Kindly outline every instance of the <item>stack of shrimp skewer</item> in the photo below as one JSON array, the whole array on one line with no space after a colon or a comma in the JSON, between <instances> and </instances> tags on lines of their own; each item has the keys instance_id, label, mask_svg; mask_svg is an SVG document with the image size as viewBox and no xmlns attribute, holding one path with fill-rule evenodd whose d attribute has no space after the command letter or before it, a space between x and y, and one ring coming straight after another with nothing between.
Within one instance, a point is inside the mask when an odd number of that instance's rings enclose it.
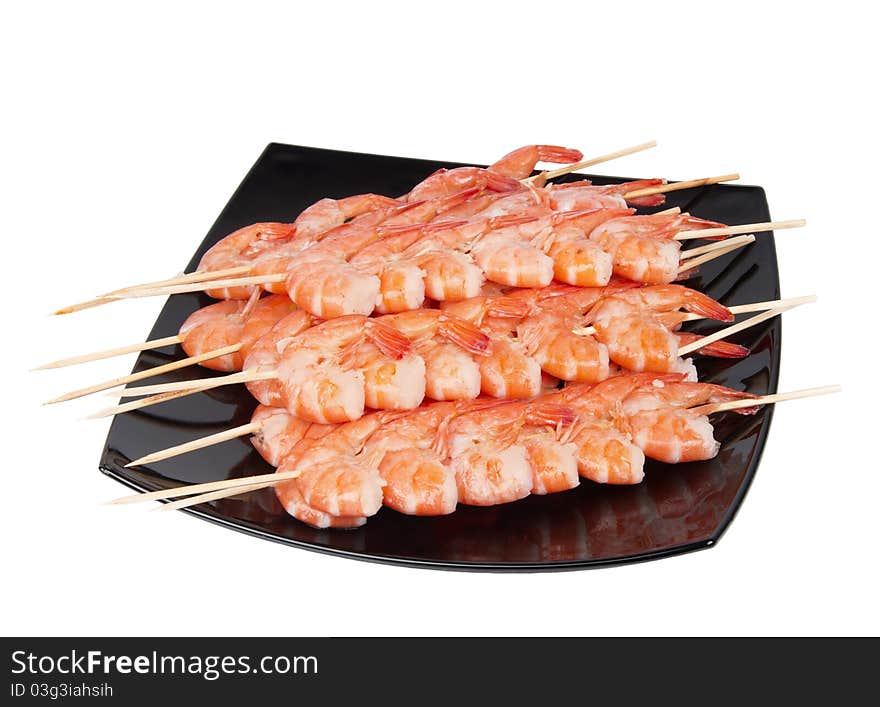
<instances>
[{"instance_id":1,"label":"stack of shrimp skewer","mask_svg":"<svg viewBox=\"0 0 880 707\"><path fill-rule=\"evenodd\" d=\"M271 479L256 477L142 495L137 498L192 496L166 505L171 509L271 485L289 514L316 527L357 527L384 504L403 514L438 515L452 512L458 503L490 505L573 488L582 477L598 483L639 483L645 456L672 463L710 458L719 450L706 414L730 409L746 415L768 401L717 386L697 382L690 352L738 359L749 351L723 340L725 335L776 315L801 300L755 303L739 309L765 313L704 338L677 331L682 322L699 317L731 322L734 312L702 294L674 283L703 263L754 241L753 232L804 224L783 222L730 227L671 210L648 216L634 214L633 206L660 206L665 193L681 186L654 179L598 188L586 181L548 186L546 173L529 177L538 161L574 162L581 152L553 146L526 146L488 167L440 170L397 199L373 194L318 201L289 223L259 223L228 235L206 253L195 274L119 290L60 313L130 297L203 291L221 301L191 315L176 337L57 362L50 367L178 342L190 357L171 365L199 364L231 376L125 389L125 396L151 395L107 411L112 415L227 383L244 382L260 403L250 425L136 460L145 464L247 433L277 472ZM61 396L62 401L173 370L162 366ZM681 242L702 237L711 242L683 257ZM697 181L713 184L738 175Z\"/></svg>"}]
</instances>

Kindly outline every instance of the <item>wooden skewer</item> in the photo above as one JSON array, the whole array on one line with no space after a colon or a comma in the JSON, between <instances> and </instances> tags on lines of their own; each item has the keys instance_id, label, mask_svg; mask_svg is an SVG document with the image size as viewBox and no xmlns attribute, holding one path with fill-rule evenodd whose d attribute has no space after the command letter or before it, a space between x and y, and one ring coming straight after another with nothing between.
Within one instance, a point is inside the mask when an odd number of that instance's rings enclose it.
<instances>
[{"instance_id":1,"label":"wooden skewer","mask_svg":"<svg viewBox=\"0 0 880 707\"><path fill-rule=\"evenodd\" d=\"M540 174L532 176L520 181L524 183L536 181L538 178L542 178L546 181L568 174L577 170L616 159L649 149L657 146L657 141L650 141L641 144L604 155L586 160L553 170L543 172Z\"/></svg>"},{"instance_id":2,"label":"wooden skewer","mask_svg":"<svg viewBox=\"0 0 880 707\"><path fill-rule=\"evenodd\" d=\"M237 343L226 347L207 352L198 356L191 357L121 377L110 380L91 386L70 392L49 401L43 404L52 404L67 401L136 381L182 368L190 365L236 352L241 348L241 344Z\"/></svg>"},{"instance_id":3,"label":"wooden skewer","mask_svg":"<svg viewBox=\"0 0 880 707\"><path fill-rule=\"evenodd\" d=\"M817 302L817 297L813 295L799 297L766 301L731 306L727 308L733 315L763 311L776 308L786 310L802 304ZM595 327L589 326L571 330L578 335L594 335L596 332ZM683 317L682 321L693 321L706 318L702 315L692 313L688 313Z\"/></svg>"},{"instance_id":4,"label":"wooden skewer","mask_svg":"<svg viewBox=\"0 0 880 707\"><path fill-rule=\"evenodd\" d=\"M666 184L656 187L651 187L632 191L623 195L624 199L628 200L640 197L666 193L691 188L715 184L740 179L739 173L731 173L731 174Z\"/></svg>"},{"instance_id":5,"label":"wooden skewer","mask_svg":"<svg viewBox=\"0 0 880 707\"><path fill-rule=\"evenodd\" d=\"M41 370L58 368L107 358L134 352L142 351L180 343L185 339L180 334L130 345L72 357L51 362L37 367L31 370Z\"/></svg>"},{"instance_id":6,"label":"wooden skewer","mask_svg":"<svg viewBox=\"0 0 880 707\"><path fill-rule=\"evenodd\" d=\"M158 506L155 510L160 511L172 511L177 510L223 498L240 495L272 486L280 481L277 479L272 481L253 484L237 487L233 489L220 489L216 491L197 495L193 497L180 499L169 503Z\"/></svg>"},{"instance_id":7,"label":"wooden skewer","mask_svg":"<svg viewBox=\"0 0 880 707\"><path fill-rule=\"evenodd\" d=\"M711 237L726 236L748 233L762 232L792 228L802 227L806 225L806 221L802 219L794 220L771 222L766 222L751 224L745 224L736 226L702 229L681 232L674 236L674 240L684 240L703 239Z\"/></svg>"},{"instance_id":8,"label":"wooden skewer","mask_svg":"<svg viewBox=\"0 0 880 707\"><path fill-rule=\"evenodd\" d=\"M754 241L755 237L751 235L747 237L742 237L746 240L735 242L738 239L731 239L725 242L724 247L717 248L700 256L690 259L682 260L677 272L680 275L689 271L700 265L727 254L744 246Z\"/></svg>"},{"instance_id":9,"label":"wooden skewer","mask_svg":"<svg viewBox=\"0 0 880 707\"><path fill-rule=\"evenodd\" d=\"M247 273L251 268L250 264L216 271L198 271L168 279L150 282L118 289L98 296L92 299L88 300L56 310L53 314L58 315L67 314L102 305L128 298L130 291L148 288L152 289L165 286L206 281L222 277L229 277Z\"/></svg>"},{"instance_id":10,"label":"wooden skewer","mask_svg":"<svg viewBox=\"0 0 880 707\"><path fill-rule=\"evenodd\" d=\"M790 307L780 308L775 308L719 330L715 332L683 346L678 351L678 355L682 357L712 343L749 328L774 317L792 308Z\"/></svg>"},{"instance_id":11,"label":"wooden skewer","mask_svg":"<svg viewBox=\"0 0 880 707\"><path fill-rule=\"evenodd\" d=\"M119 392L119 397L124 398L184 390L201 391L226 385L251 382L276 378L278 374L276 370L263 371L252 369L217 377L190 380L161 384L127 388Z\"/></svg>"},{"instance_id":12,"label":"wooden skewer","mask_svg":"<svg viewBox=\"0 0 880 707\"><path fill-rule=\"evenodd\" d=\"M753 407L757 405L764 405L791 400L836 393L842 390L840 385L832 385L777 394L772 394L749 399L742 399L718 403L711 403L689 409L690 411L703 415L707 415L739 409Z\"/></svg>"},{"instance_id":13,"label":"wooden skewer","mask_svg":"<svg viewBox=\"0 0 880 707\"><path fill-rule=\"evenodd\" d=\"M149 464L194 451L250 434L256 434L263 426L259 423L253 422L185 443L170 447L141 457L126 464L125 468Z\"/></svg>"},{"instance_id":14,"label":"wooden skewer","mask_svg":"<svg viewBox=\"0 0 880 707\"><path fill-rule=\"evenodd\" d=\"M296 478L301 474L300 470L285 472L276 472L265 474L191 485L186 485L144 493L138 493L115 499L109 502L110 505L120 505L165 499L180 496L189 496L222 489L238 488L258 483L269 482L275 483Z\"/></svg>"},{"instance_id":15,"label":"wooden skewer","mask_svg":"<svg viewBox=\"0 0 880 707\"><path fill-rule=\"evenodd\" d=\"M222 279L163 288L147 289L131 289L127 296L133 298L156 296L166 296L185 293L242 286L252 286L273 283L285 282L287 275L284 273L254 276Z\"/></svg>"},{"instance_id":16,"label":"wooden skewer","mask_svg":"<svg viewBox=\"0 0 880 707\"><path fill-rule=\"evenodd\" d=\"M681 213L681 207L675 206L655 213L654 215L666 215L677 214Z\"/></svg>"},{"instance_id":17,"label":"wooden skewer","mask_svg":"<svg viewBox=\"0 0 880 707\"><path fill-rule=\"evenodd\" d=\"M713 241L706 245L686 250L681 250L681 255L682 261L707 253L712 252L716 250L723 249L735 243L749 243L754 241L755 237L748 233L747 235L739 236L717 241Z\"/></svg>"},{"instance_id":18,"label":"wooden skewer","mask_svg":"<svg viewBox=\"0 0 880 707\"><path fill-rule=\"evenodd\" d=\"M189 395L193 393L202 392L199 390L183 390L185 391L172 392L155 395L103 410L97 412L86 416L84 419L96 419L132 411L164 402Z\"/></svg>"}]
</instances>

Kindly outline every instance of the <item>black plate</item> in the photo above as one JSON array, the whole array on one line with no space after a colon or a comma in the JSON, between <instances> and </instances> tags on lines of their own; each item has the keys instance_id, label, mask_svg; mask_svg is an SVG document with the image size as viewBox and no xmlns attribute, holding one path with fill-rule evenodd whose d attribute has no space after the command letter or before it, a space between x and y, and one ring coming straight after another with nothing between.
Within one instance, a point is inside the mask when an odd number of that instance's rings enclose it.
<instances>
[{"instance_id":1,"label":"black plate","mask_svg":"<svg viewBox=\"0 0 880 707\"><path fill-rule=\"evenodd\" d=\"M495 508L460 507L453 515L440 518L408 517L384 508L361 529L345 531L312 529L285 514L270 489L189 509L188 513L250 534L304 548L361 559L420 566L477 570L553 570L591 567L657 558L712 546L732 520L754 476L771 420L772 405L752 417L719 415L715 436L724 443L719 455L712 461L675 465L648 462L645 483L631 487L602 486L587 482L566 493L533 497ZM244 438L138 469L123 469L126 463L147 453L248 422L256 403L241 385L181 398L115 418L99 465L102 471L132 487L143 491L272 471ZM290 221L306 206L324 196L339 197L368 191L397 196L446 163L270 144L245 178L198 249L186 271L194 269L205 250L229 232L256 221ZM779 282L773 235L763 233L753 245L707 264L689 284L729 305L779 298ZM759 394L777 391L781 330L778 318L731 339L752 349L751 357L738 361L698 359L700 379ZM765 195L760 187L718 185L670 193L667 204L706 218L734 224L770 221ZM172 296L158 318L149 338L174 335L188 314L212 301L202 294ZM183 356L179 346L143 353L134 368L139 371ZM193 372L183 371L153 379L157 382L193 378ZM589 177L599 184L625 181L619 178Z\"/></svg>"}]
</instances>

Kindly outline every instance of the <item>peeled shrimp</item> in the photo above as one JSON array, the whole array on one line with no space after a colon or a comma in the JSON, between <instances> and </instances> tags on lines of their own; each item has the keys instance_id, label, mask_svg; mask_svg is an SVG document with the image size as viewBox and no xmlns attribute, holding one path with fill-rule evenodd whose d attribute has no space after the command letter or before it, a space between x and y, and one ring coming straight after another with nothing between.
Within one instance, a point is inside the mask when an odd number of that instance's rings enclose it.
<instances>
[{"instance_id":1,"label":"peeled shrimp","mask_svg":"<svg viewBox=\"0 0 880 707\"><path fill-rule=\"evenodd\" d=\"M557 163L578 162L583 156L580 151L556 146L542 145L530 145L516 150L506 155L486 169L474 167L463 167L439 170L418 184L406 195L402 198L408 201L430 198L473 187L501 192L516 190L522 188L518 180L528 177L539 161Z\"/></svg>"},{"instance_id":2,"label":"peeled shrimp","mask_svg":"<svg viewBox=\"0 0 880 707\"><path fill-rule=\"evenodd\" d=\"M678 279L681 256L681 244L672 237L681 231L720 227L724 224L696 218L686 214L656 214L647 216L625 216L608 220L592 230L589 234L591 240L613 256L614 273L620 277L649 284L666 284Z\"/></svg>"},{"instance_id":3,"label":"peeled shrimp","mask_svg":"<svg viewBox=\"0 0 880 707\"><path fill-rule=\"evenodd\" d=\"M634 441L642 448L648 457L668 463L688 462L713 458L719 451L721 444L714 439L713 428L707 416L689 409L703 404L755 397L750 394L711 384L695 382L667 382L660 385L642 387L629 395L623 403L623 411L628 417ZM737 414L754 414L758 407L736 409Z\"/></svg>"},{"instance_id":4,"label":"peeled shrimp","mask_svg":"<svg viewBox=\"0 0 880 707\"><path fill-rule=\"evenodd\" d=\"M681 344L679 337L665 326L661 315L681 309L720 321L732 321L733 316L727 308L702 293L677 285L661 285L626 290L601 298L586 317L595 328L597 340L606 345L612 360L630 371L681 372L690 371L693 367L677 355Z\"/></svg>"},{"instance_id":5,"label":"peeled shrimp","mask_svg":"<svg viewBox=\"0 0 880 707\"><path fill-rule=\"evenodd\" d=\"M278 321L295 308L288 298L271 296L252 302L242 300L221 301L207 306L191 314L180 328L179 333L184 337L181 345L188 356L195 356L234 344L242 344L239 351L202 362L201 365L212 370L228 372L241 370L244 358L252 345Z\"/></svg>"}]
</instances>

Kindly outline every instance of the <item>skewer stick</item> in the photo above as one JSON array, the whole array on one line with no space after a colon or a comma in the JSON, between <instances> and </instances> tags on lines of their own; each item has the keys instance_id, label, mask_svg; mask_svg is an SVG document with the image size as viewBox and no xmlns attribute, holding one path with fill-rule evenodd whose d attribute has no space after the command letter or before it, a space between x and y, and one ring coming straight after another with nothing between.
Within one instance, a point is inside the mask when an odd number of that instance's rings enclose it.
<instances>
[{"instance_id":1,"label":"skewer stick","mask_svg":"<svg viewBox=\"0 0 880 707\"><path fill-rule=\"evenodd\" d=\"M262 428L261 424L253 422L185 443L170 447L141 457L126 464L125 468L149 464L194 451L250 434L256 434Z\"/></svg>"},{"instance_id":2,"label":"skewer stick","mask_svg":"<svg viewBox=\"0 0 880 707\"><path fill-rule=\"evenodd\" d=\"M783 308L774 308L763 313L721 329L715 332L683 346L678 351L678 356L682 357L712 343L749 328L774 317L792 308L790 307Z\"/></svg>"},{"instance_id":3,"label":"skewer stick","mask_svg":"<svg viewBox=\"0 0 880 707\"><path fill-rule=\"evenodd\" d=\"M841 392L841 385L828 386L799 390L786 393L772 394L749 399L743 399L718 403L711 403L689 409L690 411L703 415L708 415L726 411L752 407L759 405L764 405L791 400L817 396Z\"/></svg>"},{"instance_id":4,"label":"skewer stick","mask_svg":"<svg viewBox=\"0 0 880 707\"><path fill-rule=\"evenodd\" d=\"M252 268L248 265L213 271L198 271L168 279L144 283L119 289L100 295L95 298L64 307L52 313L56 315L63 315L106 304L127 298L132 290L149 288L150 289L178 284L200 282L221 277L229 277L246 273Z\"/></svg>"},{"instance_id":5,"label":"skewer stick","mask_svg":"<svg viewBox=\"0 0 880 707\"><path fill-rule=\"evenodd\" d=\"M144 502L182 496L189 496L224 489L238 488L259 483L270 482L274 483L296 478L301 474L300 469L287 472L272 473L204 483L192 485L179 486L145 493L138 493L118 498L109 502L110 505L120 505Z\"/></svg>"},{"instance_id":6,"label":"skewer stick","mask_svg":"<svg viewBox=\"0 0 880 707\"><path fill-rule=\"evenodd\" d=\"M651 187L632 191L623 195L624 199L628 200L640 197L666 193L691 188L721 183L729 181L738 180L741 176L737 173L731 173L731 174L666 184L656 187Z\"/></svg>"},{"instance_id":7,"label":"skewer stick","mask_svg":"<svg viewBox=\"0 0 880 707\"><path fill-rule=\"evenodd\" d=\"M44 404L52 404L67 401L136 381L182 368L190 365L236 352L242 347L239 343L218 349L193 357L173 362L94 385L67 393L57 398L48 401Z\"/></svg>"},{"instance_id":8,"label":"skewer stick","mask_svg":"<svg viewBox=\"0 0 880 707\"><path fill-rule=\"evenodd\" d=\"M675 206L655 213L654 215L664 215L681 214L681 207Z\"/></svg>"},{"instance_id":9,"label":"skewer stick","mask_svg":"<svg viewBox=\"0 0 880 707\"><path fill-rule=\"evenodd\" d=\"M755 241L755 237L751 235L742 240L734 243L731 241L737 241L737 239L731 239L722 247L717 248L700 256L694 258L681 261L677 272L680 275L689 271L700 265L727 254Z\"/></svg>"},{"instance_id":10,"label":"skewer stick","mask_svg":"<svg viewBox=\"0 0 880 707\"><path fill-rule=\"evenodd\" d=\"M768 231L802 227L806 225L806 221L802 219L772 222L766 222L751 224L745 224L736 226L702 229L681 232L674 236L674 240L680 240L703 239L712 237L727 236L747 233L764 232Z\"/></svg>"},{"instance_id":11,"label":"skewer stick","mask_svg":"<svg viewBox=\"0 0 880 707\"><path fill-rule=\"evenodd\" d=\"M220 489L216 491L197 495L193 497L180 499L169 503L158 506L155 510L160 511L172 511L177 510L223 498L240 495L272 486L279 482L277 480L264 482L242 486L231 489Z\"/></svg>"},{"instance_id":12,"label":"skewer stick","mask_svg":"<svg viewBox=\"0 0 880 707\"><path fill-rule=\"evenodd\" d=\"M713 241L706 245L686 250L681 250L681 256L682 260L689 259L707 253L724 248L735 243L749 243L755 240L753 235L749 234L747 235L739 236L717 241Z\"/></svg>"},{"instance_id":13,"label":"skewer stick","mask_svg":"<svg viewBox=\"0 0 880 707\"><path fill-rule=\"evenodd\" d=\"M776 308L777 309L787 310L802 304L817 302L816 294L798 297L766 301L731 306L727 308L733 315L763 311ZM595 327L589 326L571 330L578 335L596 335ZM700 320L706 317L695 313L688 313L682 318L681 322Z\"/></svg>"},{"instance_id":14,"label":"skewer stick","mask_svg":"<svg viewBox=\"0 0 880 707\"><path fill-rule=\"evenodd\" d=\"M571 164L561 168L544 172L538 175L537 174L520 181L527 183L535 181L540 177L547 181L568 174L577 170L616 159L649 149L657 146L657 141L651 141L641 144L577 163Z\"/></svg>"},{"instance_id":15,"label":"skewer stick","mask_svg":"<svg viewBox=\"0 0 880 707\"><path fill-rule=\"evenodd\" d=\"M193 393L202 392L199 390L186 390L182 391L165 393L144 398L103 410L97 412L86 416L84 419L98 419L104 417L132 411L164 402L189 395Z\"/></svg>"},{"instance_id":16,"label":"skewer stick","mask_svg":"<svg viewBox=\"0 0 880 707\"><path fill-rule=\"evenodd\" d=\"M223 376L136 387L132 388L127 388L119 392L119 397L124 398L185 390L200 391L231 384L244 383L275 378L279 375L276 370L260 371L255 368Z\"/></svg>"},{"instance_id":17,"label":"skewer stick","mask_svg":"<svg viewBox=\"0 0 880 707\"><path fill-rule=\"evenodd\" d=\"M185 337L176 335L130 345L72 357L51 362L37 367L31 370L41 370L58 368L116 356L181 343Z\"/></svg>"},{"instance_id":18,"label":"skewer stick","mask_svg":"<svg viewBox=\"0 0 880 707\"><path fill-rule=\"evenodd\" d=\"M185 293L242 286L252 286L273 283L285 282L287 276L283 273L214 280L164 288L145 289L133 289L128 292L127 297L135 298L155 296L166 296Z\"/></svg>"}]
</instances>

